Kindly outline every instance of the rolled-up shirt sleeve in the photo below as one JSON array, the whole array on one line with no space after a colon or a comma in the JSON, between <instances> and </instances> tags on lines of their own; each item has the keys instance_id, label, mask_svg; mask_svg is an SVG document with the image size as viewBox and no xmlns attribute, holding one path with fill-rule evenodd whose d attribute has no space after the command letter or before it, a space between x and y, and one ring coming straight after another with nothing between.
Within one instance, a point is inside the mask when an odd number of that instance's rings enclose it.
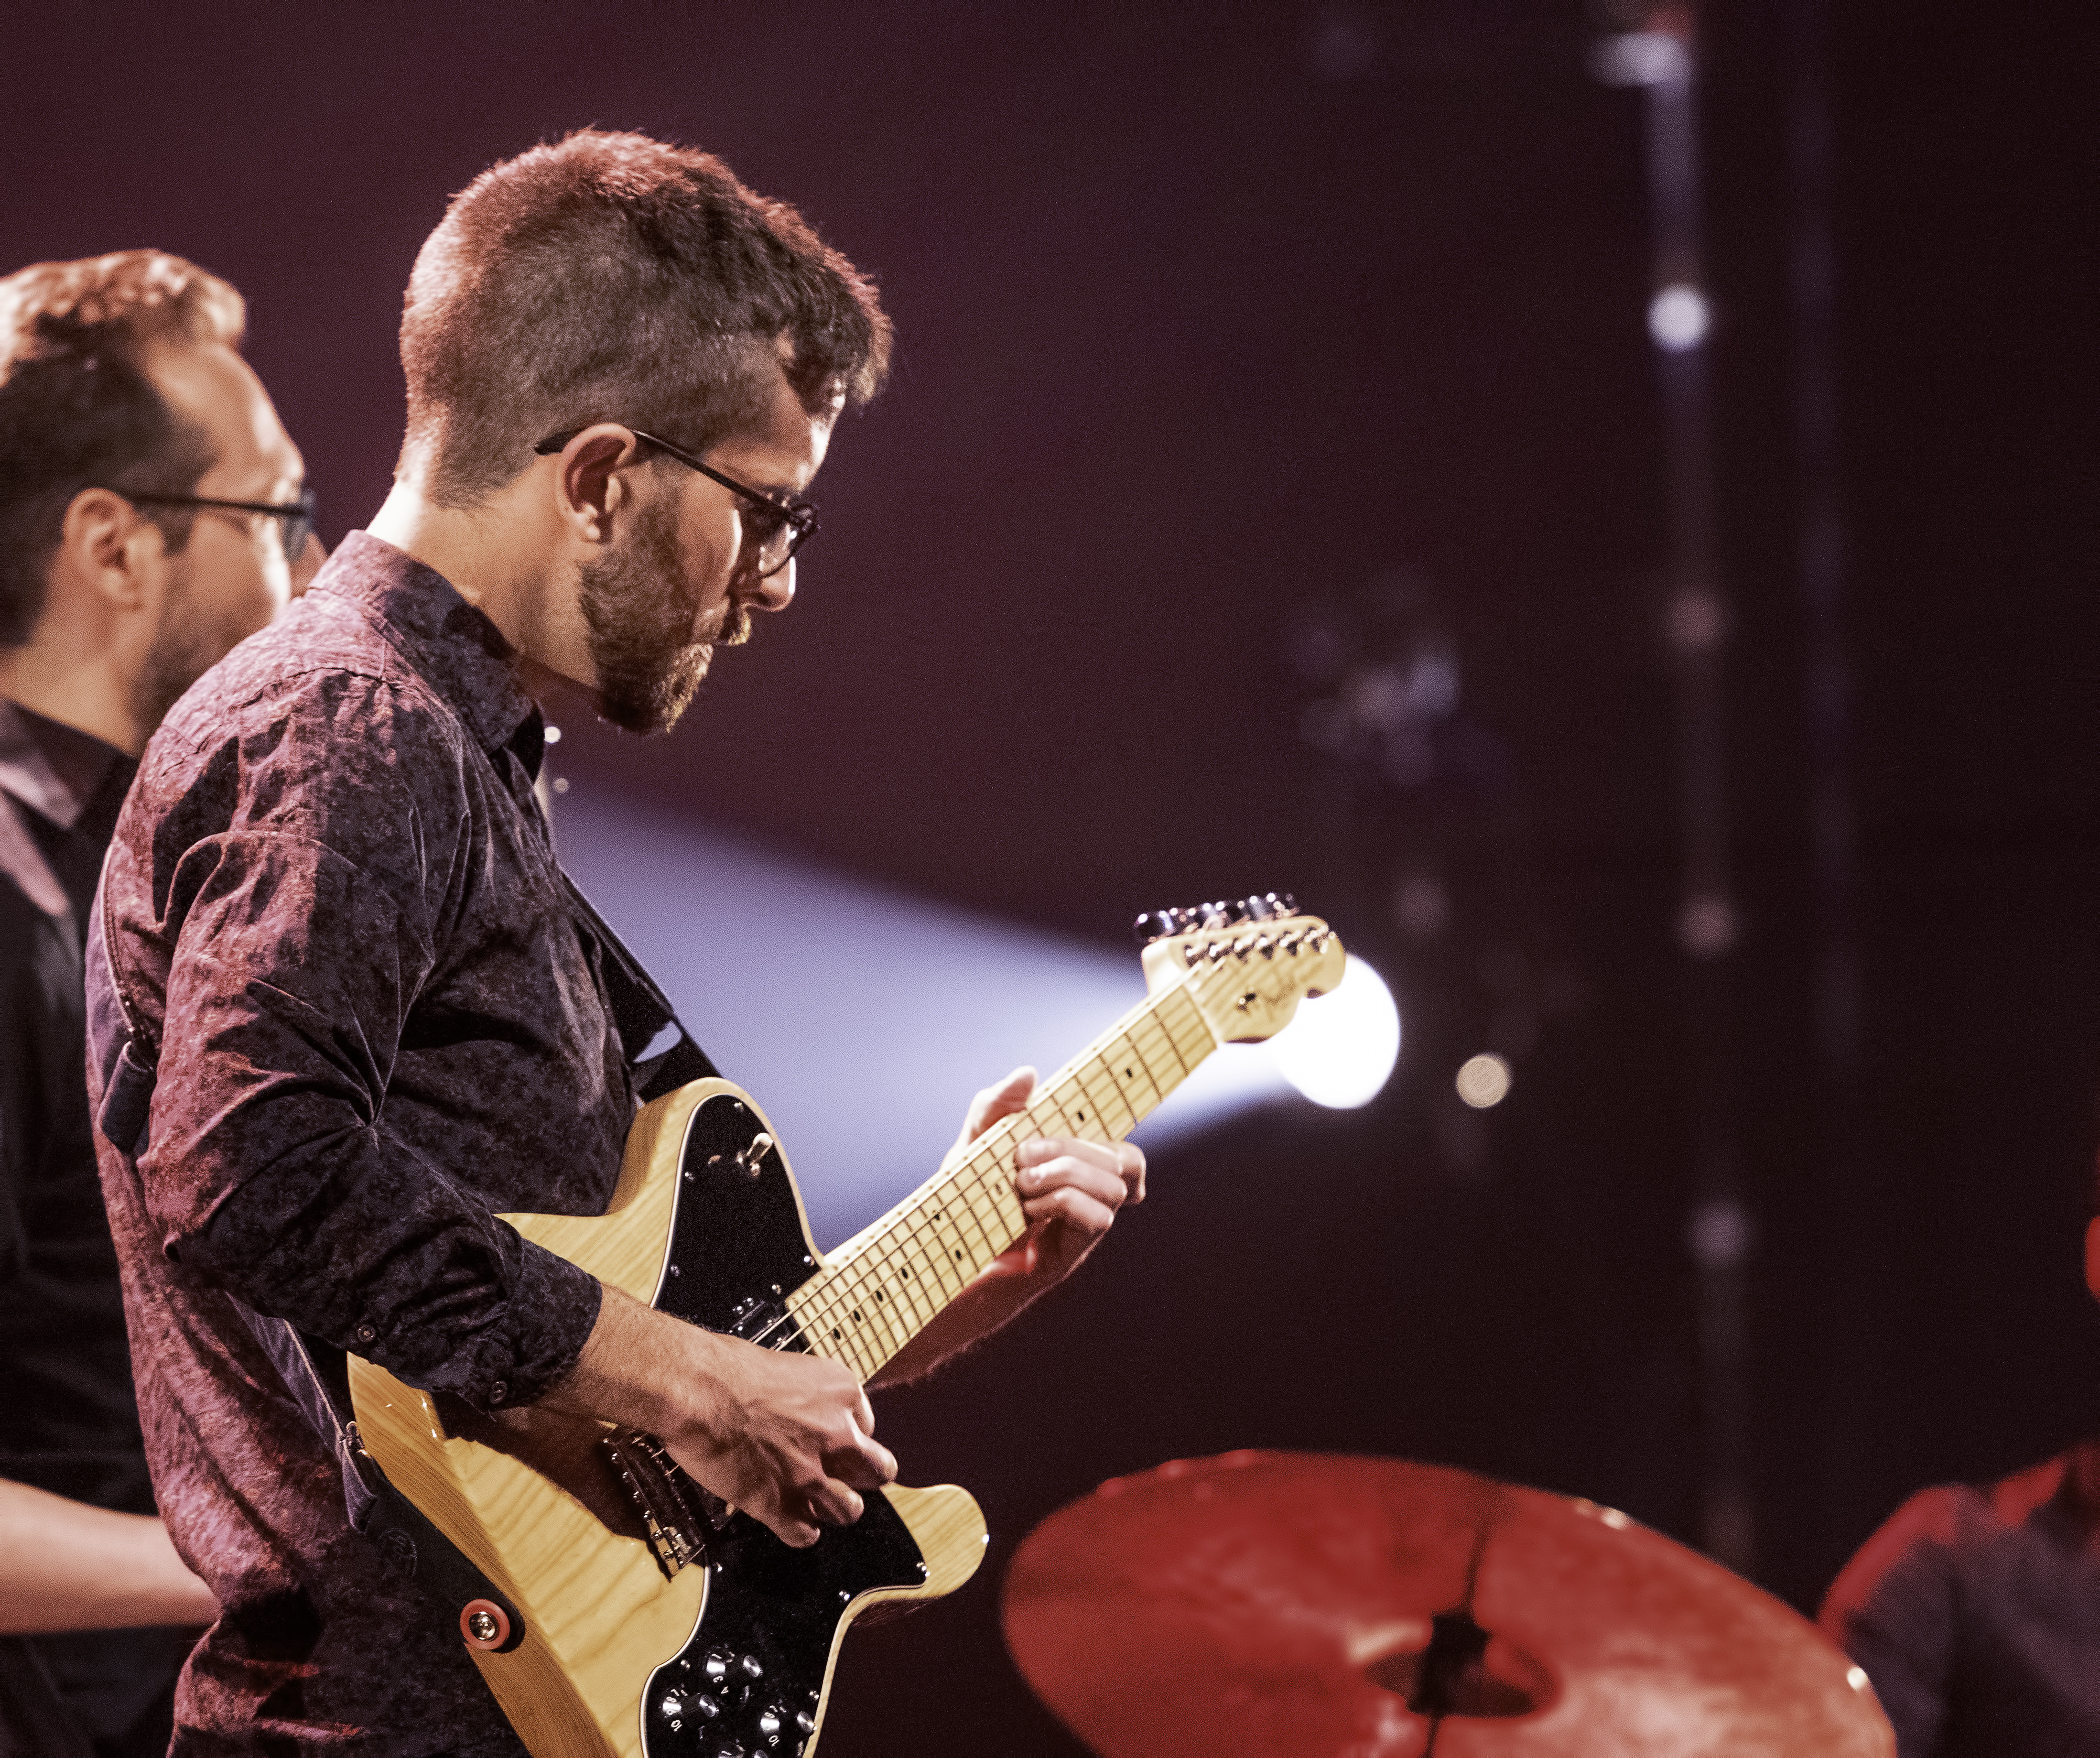
<instances>
[{"instance_id":1,"label":"rolled-up shirt sleeve","mask_svg":"<svg viewBox=\"0 0 2100 1758\"><path fill-rule=\"evenodd\" d=\"M422 1003L446 960L448 936L479 859L459 777L417 754L444 748L443 739L386 727L408 711L381 682L335 679L274 727L229 739L223 768L239 768L238 806L212 835L164 841L150 883L166 958L159 1067L140 1178L166 1254L192 1274L427 1389L453 1393L483 1408L532 1401L572 1368L598 1312L601 1288L587 1272L522 1238L434 1152L427 1129L413 1139L389 1121L406 1042L466 1027ZM363 738L328 741L331 724L354 717Z\"/></svg>"}]
</instances>

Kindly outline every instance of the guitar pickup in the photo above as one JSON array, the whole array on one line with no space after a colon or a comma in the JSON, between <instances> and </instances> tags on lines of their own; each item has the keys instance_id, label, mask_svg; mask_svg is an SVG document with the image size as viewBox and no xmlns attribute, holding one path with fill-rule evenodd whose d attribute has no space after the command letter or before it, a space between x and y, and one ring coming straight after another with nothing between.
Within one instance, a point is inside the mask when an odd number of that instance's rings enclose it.
<instances>
[{"instance_id":1,"label":"guitar pickup","mask_svg":"<svg viewBox=\"0 0 2100 1758\"><path fill-rule=\"evenodd\" d=\"M655 1438L631 1428L617 1428L607 1434L600 1443L642 1516L646 1537L660 1567L667 1579L690 1564L705 1561L702 1519L717 1531L728 1519L728 1505L688 1478Z\"/></svg>"},{"instance_id":2,"label":"guitar pickup","mask_svg":"<svg viewBox=\"0 0 2100 1758\"><path fill-rule=\"evenodd\" d=\"M783 1306L779 1302L754 1295L740 1299L731 1309L726 1333L765 1347L781 1347L791 1339L781 1333L788 1316Z\"/></svg>"}]
</instances>

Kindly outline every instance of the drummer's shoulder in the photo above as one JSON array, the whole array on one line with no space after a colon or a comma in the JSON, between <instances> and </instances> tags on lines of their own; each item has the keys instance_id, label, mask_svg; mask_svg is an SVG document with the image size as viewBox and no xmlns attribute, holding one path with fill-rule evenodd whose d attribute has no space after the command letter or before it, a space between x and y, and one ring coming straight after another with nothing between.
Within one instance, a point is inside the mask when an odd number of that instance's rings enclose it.
<instances>
[{"instance_id":1,"label":"drummer's shoulder","mask_svg":"<svg viewBox=\"0 0 2100 1758\"><path fill-rule=\"evenodd\" d=\"M1842 1640L1842 1629L1865 1607L1885 1597L1900 1584L1924 1586L1924 1580L1940 1574L1939 1564L1961 1551L1992 1517L1988 1493L1965 1484L1940 1484L1913 1492L1873 1533L1846 1564L1829 1589L1818 1621Z\"/></svg>"},{"instance_id":2,"label":"drummer's shoulder","mask_svg":"<svg viewBox=\"0 0 2100 1758\"><path fill-rule=\"evenodd\" d=\"M1901 1587L1917 1588L1961 1567L1962 1562L2031 1525L2040 1513L2069 1496L2086 1509L2100 1510L2100 1494L2080 1494L2100 1489L2100 1443L2092 1441L1983 1486L1948 1483L1919 1490L1908 1497L1860 1547L1832 1584L1819 1620L1833 1632L1864 1606Z\"/></svg>"}]
</instances>

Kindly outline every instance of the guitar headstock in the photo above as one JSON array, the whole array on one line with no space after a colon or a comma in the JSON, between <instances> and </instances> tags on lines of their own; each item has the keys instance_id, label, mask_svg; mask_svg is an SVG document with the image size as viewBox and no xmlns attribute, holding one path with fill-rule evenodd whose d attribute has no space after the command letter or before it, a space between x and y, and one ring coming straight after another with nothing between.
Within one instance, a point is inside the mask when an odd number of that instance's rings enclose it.
<instances>
[{"instance_id":1,"label":"guitar headstock","mask_svg":"<svg viewBox=\"0 0 2100 1758\"><path fill-rule=\"evenodd\" d=\"M1171 985L1185 984L1220 1041L1251 1042L1272 1037L1290 1022L1301 998L1326 994L1340 984L1346 957L1339 936L1320 919L1298 914L1290 895L1270 893L1247 898L1145 913L1135 923L1149 988L1154 994Z\"/></svg>"}]
</instances>

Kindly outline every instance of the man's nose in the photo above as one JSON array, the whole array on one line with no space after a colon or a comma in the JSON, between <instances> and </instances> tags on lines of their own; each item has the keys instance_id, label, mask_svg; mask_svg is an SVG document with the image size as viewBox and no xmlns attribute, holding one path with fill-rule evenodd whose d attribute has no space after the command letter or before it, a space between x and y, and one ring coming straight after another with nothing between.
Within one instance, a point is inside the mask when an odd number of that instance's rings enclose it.
<instances>
[{"instance_id":1,"label":"man's nose","mask_svg":"<svg viewBox=\"0 0 2100 1758\"><path fill-rule=\"evenodd\" d=\"M746 601L752 608L775 612L785 610L793 600L796 591L796 559L791 556L779 571L756 579L754 590Z\"/></svg>"}]
</instances>

